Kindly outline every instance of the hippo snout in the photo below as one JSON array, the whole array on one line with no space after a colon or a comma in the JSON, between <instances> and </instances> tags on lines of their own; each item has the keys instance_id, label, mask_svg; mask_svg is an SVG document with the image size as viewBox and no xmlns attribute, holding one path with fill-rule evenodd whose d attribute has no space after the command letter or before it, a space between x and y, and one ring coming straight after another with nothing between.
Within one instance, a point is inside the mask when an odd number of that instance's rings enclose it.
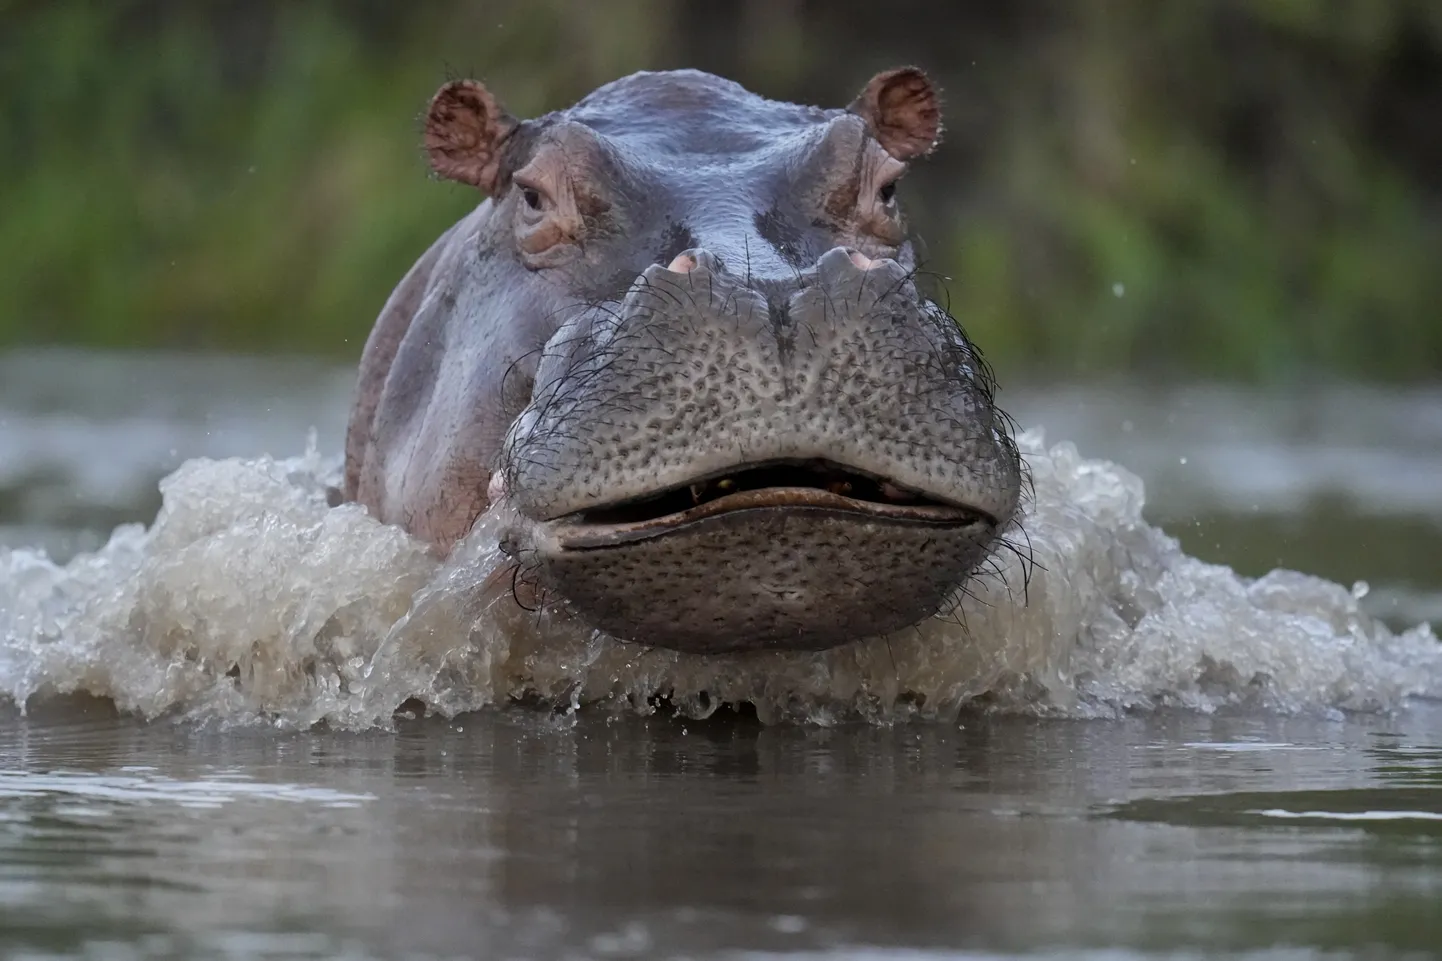
<instances>
[{"instance_id":1,"label":"hippo snout","mask_svg":"<svg viewBox=\"0 0 1442 961\"><path fill-rule=\"evenodd\" d=\"M983 558L1016 508L1019 480L1016 454L994 418L976 360L952 319L919 296L909 272L896 261L837 246L787 280L751 281L701 248L645 270L617 306L583 313L559 332L540 361L533 401L513 425L503 449L502 470L526 528L507 539L541 580L598 627L626 639L702 652L775 647L817 649L900 629L936 612Z\"/></svg>"}]
</instances>

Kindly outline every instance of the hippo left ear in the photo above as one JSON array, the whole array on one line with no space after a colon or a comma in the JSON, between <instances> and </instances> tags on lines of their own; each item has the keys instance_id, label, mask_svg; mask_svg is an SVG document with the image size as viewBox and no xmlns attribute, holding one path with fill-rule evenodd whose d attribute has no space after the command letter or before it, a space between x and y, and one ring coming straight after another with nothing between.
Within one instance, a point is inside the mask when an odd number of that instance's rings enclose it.
<instances>
[{"instance_id":1,"label":"hippo left ear","mask_svg":"<svg viewBox=\"0 0 1442 961\"><path fill-rule=\"evenodd\" d=\"M904 161L929 153L940 140L941 128L939 96L930 79L917 67L904 67L876 74L847 109L867 120L873 134L887 152L897 159Z\"/></svg>"},{"instance_id":2,"label":"hippo left ear","mask_svg":"<svg viewBox=\"0 0 1442 961\"><path fill-rule=\"evenodd\" d=\"M475 186L489 193L493 193L499 176L501 146L519 124L483 85L473 80L459 80L447 83L435 94L428 108L425 121L424 140L431 167L439 176Z\"/></svg>"}]
</instances>

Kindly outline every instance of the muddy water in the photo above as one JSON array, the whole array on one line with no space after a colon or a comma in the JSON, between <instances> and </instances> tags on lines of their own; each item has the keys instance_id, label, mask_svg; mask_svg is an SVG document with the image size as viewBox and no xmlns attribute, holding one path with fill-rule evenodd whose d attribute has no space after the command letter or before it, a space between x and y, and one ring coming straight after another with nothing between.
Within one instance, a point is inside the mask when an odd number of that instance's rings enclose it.
<instances>
[{"instance_id":1,"label":"muddy water","mask_svg":"<svg viewBox=\"0 0 1442 961\"><path fill-rule=\"evenodd\" d=\"M1047 689L973 700L957 669L975 652L947 627L924 647L823 662L730 665L722 678L681 662L639 658L558 624L517 626L449 607L458 573L430 568L404 543L314 498L326 458L194 466L169 480L162 523L109 537L115 524L152 521L162 502L156 483L191 458L299 454L313 425L324 449L337 447L350 373L304 363L43 353L0 357L0 549L0 683L29 706L0 713L0 955L15 957L728 957L804 952L821 957L1394 957L1442 954L1442 660L1429 633L1408 630L1442 607L1442 395L1349 388L1277 396L1214 388L1012 388L1007 401L1023 424L1046 424L1033 533L1050 555L1028 612L972 622L973 642L992 642L993 661L1034 666ZM687 702L689 717L637 715L656 688L763 692L770 676L806 692L783 725ZM457 710L542 691L532 704L381 723L409 692ZM1188 553L1259 576L1278 563L1331 578L1245 581ZM1085 457L1114 459L1146 481L1145 519L1182 539L1180 549L1128 511L1144 509L1129 474ZM424 655L409 662L385 647L401 640ZM920 691L933 719L907 721ZM417 629L393 628L412 598ZM1047 445L1072 439L1084 458Z\"/></svg>"}]
</instances>

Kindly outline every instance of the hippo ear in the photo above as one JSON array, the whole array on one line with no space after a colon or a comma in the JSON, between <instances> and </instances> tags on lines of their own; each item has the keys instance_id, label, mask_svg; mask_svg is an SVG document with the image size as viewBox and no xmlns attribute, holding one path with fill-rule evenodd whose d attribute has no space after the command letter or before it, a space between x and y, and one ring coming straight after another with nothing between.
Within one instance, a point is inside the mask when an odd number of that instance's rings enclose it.
<instances>
[{"instance_id":1,"label":"hippo ear","mask_svg":"<svg viewBox=\"0 0 1442 961\"><path fill-rule=\"evenodd\" d=\"M492 193L498 178L501 145L518 125L518 121L507 112L484 86L474 80L457 80L443 85L430 102L425 118L424 141L431 167L439 176L478 187Z\"/></svg>"},{"instance_id":2,"label":"hippo ear","mask_svg":"<svg viewBox=\"0 0 1442 961\"><path fill-rule=\"evenodd\" d=\"M904 67L876 74L847 109L867 120L873 134L887 152L897 159L904 161L929 153L940 140L941 128L939 96L931 81L921 70L913 67Z\"/></svg>"}]
</instances>

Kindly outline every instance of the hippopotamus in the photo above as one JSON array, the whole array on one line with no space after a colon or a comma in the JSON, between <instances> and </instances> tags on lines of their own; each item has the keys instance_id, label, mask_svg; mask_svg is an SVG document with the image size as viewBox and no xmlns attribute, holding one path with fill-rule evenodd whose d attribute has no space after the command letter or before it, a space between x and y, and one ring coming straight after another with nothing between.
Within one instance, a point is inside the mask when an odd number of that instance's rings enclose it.
<instances>
[{"instance_id":1,"label":"hippopotamus","mask_svg":"<svg viewBox=\"0 0 1442 961\"><path fill-rule=\"evenodd\" d=\"M517 579L588 626L623 641L702 654L752 650L819 650L907 628L950 608L1016 519L1022 468L988 368L954 317L917 287L917 253L897 196L904 173L939 144L939 93L923 71L908 66L875 75L847 107L830 109L768 100L720 77L693 70L638 73L604 85L569 108L520 121L474 79L447 82L424 115L424 148L435 175L475 188L486 197L421 256L389 297L365 345L346 443L344 495L447 555L489 509L507 518L499 540Z\"/></svg>"}]
</instances>

